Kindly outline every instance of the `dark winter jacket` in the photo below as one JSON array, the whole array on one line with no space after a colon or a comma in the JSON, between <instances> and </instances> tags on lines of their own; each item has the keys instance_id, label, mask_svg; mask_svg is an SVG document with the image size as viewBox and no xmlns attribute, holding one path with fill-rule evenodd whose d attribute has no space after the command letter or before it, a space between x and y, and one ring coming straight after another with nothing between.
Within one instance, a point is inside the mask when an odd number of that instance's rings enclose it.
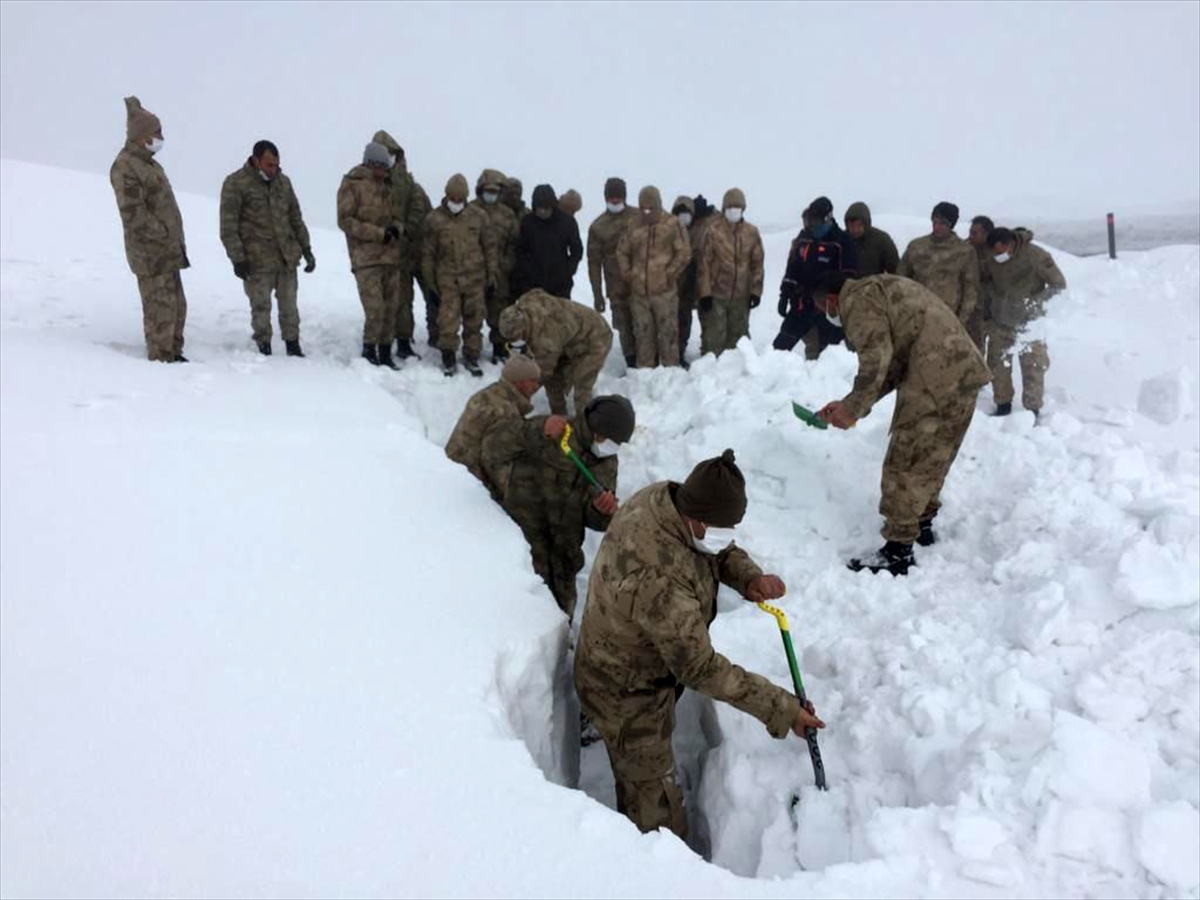
<instances>
[{"instance_id":1,"label":"dark winter jacket","mask_svg":"<svg viewBox=\"0 0 1200 900\"><path fill-rule=\"evenodd\" d=\"M863 236L856 240L859 257L859 276L866 277L882 274L896 274L900 258L895 242L887 232L873 227L869 208L865 203L857 202L848 207L845 216L847 221L854 219L862 222L865 227Z\"/></svg>"},{"instance_id":2,"label":"dark winter jacket","mask_svg":"<svg viewBox=\"0 0 1200 900\"><path fill-rule=\"evenodd\" d=\"M780 291L781 297L787 299L789 309L795 309L797 300L803 301L803 305L808 306L812 290L819 282L824 274L831 271L842 271L853 277L858 273L859 263L858 249L854 240L834 224L830 234L824 239L818 240L806 229L793 241Z\"/></svg>"},{"instance_id":3,"label":"dark winter jacket","mask_svg":"<svg viewBox=\"0 0 1200 900\"><path fill-rule=\"evenodd\" d=\"M569 298L573 287L573 278L583 256L583 246L575 217L561 211L556 201L549 205L553 210L549 219L543 220L531 212L520 221L512 295L518 296L538 287L555 296ZM534 193L534 209L538 207L539 193L544 186L539 186Z\"/></svg>"}]
</instances>

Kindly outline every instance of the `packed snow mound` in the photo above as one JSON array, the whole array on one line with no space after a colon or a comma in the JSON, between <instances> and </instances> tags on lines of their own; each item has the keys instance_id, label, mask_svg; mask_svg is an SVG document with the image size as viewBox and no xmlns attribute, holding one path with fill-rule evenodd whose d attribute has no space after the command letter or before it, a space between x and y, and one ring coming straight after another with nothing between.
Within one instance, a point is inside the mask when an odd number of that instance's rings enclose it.
<instances>
[{"instance_id":1,"label":"packed snow mound","mask_svg":"<svg viewBox=\"0 0 1200 900\"><path fill-rule=\"evenodd\" d=\"M815 363L767 349L778 322L772 303L791 234L766 236L768 294L740 348L681 370L626 373L615 353L598 386L633 399L640 428L621 456L620 497L732 446L746 475L750 505L740 542L791 587L785 600L808 689L829 726L821 738L831 791L818 796L802 741L772 741L757 721L688 693L680 704L677 748L698 854L670 835L642 835L614 812L600 745L579 752L569 680L569 628L529 566L519 532L440 448L477 380L442 377L432 357L383 373L357 359L362 316L340 233L313 230L318 272L300 278L303 360L258 356L250 339L247 303L218 242L216 201L180 195L189 249L187 367L146 363L135 286L126 268L112 192L104 178L5 161L0 166L0 719L0 893L7 895L197 895L1024 896L1197 896L1200 891L1200 461L1196 391L1200 249L1172 248L1105 261L1057 257L1072 289L1054 300L1044 327L1052 359L1043 425L1025 413L989 420L988 390L947 485L939 536L908 580L850 574L840 561L878 542L875 506L891 401L848 432L817 432L791 417L792 398L813 407L846 393L856 361L839 347ZM726 593L712 631L718 650L783 685L791 683L773 620ZM878 218L900 245L928 229L924 218ZM1166 376L1181 387L1176 396L1144 385Z\"/></svg>"}]
</instances>

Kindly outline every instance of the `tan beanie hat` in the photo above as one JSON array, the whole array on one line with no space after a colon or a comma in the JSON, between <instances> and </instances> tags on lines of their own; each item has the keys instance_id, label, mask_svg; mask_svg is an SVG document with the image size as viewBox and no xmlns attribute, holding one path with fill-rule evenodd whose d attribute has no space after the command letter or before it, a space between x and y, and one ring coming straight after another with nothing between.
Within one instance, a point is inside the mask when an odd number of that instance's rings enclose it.
<instances>
[{"instance_id":1,"label":"tan beanie hat","mask_svg":"<svg viewBox=\"0 0 1200 900\"><path fill-rule=\"evenodd\" d=\"M502 379L514 384L518 382L530 380L541 380L541 371L536 361L521 354L514 354L508 359L502 370Z\"/></svg>"},{"instance_id":2,"label":"tan beanie hat","mask_svg":"<svg viewBox=\"0 0 1200 900\"><path fill-rule=\"evenodd\" d=\"M559 204L561 210L573 216L580 211L582 207L582 198L578 191L570 189L564 193L560 199Z\"/></svg>"},{"instance_id":3,"label":"tan beanie hat","mask_svg":"<svg viewBox=\"0 0 1200 900\"><path fill-rule=\"evenodd\" d=\"M650 210L654 212L661 212L663 208L662 205L661 195L657 187L650 185L642 188L639 193L638 202L639 207L644 210Z\"/></svg>"},{"instance_id":4,"label":"tan beanie hat","mask_svg":"<svg viewBox=\"0 0 1200 900\"><path fill-rule=\"evenodd\" d=\"M722 203L722 209L739 208L746 209L746 200L744 192L740 189L735 187L730 189L725 192Z\"/></svg>"},{"instance_id":5,"label":"tan beanie hat","mask_svg":"<svg viewBox=\"0 0 1200 900\"><path fill-rule=\"evenodd\" d=\"M141 142L161 129L161 122L157 116L143 108L139 100L135 95L124 98L127 111L127 139L134 142Z\"/></svg>"},{"instance_id":6,"label":"tan beanie hat","mask_svg":"<svg viewBox=\"0 0 1200 900\"><path fill-rule=\"evenodd\" d=\"M463 203L467 201L469 197L469 185L465 176L461 174L455 174L448 181L446 185L445 192L446 198L451 201Z\"/></svg>"}]
</instances>

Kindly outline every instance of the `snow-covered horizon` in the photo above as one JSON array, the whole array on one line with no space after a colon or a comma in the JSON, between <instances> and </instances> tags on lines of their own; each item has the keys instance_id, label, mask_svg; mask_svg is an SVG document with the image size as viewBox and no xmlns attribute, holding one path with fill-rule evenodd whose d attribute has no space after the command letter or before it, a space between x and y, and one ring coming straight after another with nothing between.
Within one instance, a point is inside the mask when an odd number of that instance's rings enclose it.
<instances>
[{"instance_id":1,"label":"snow-covered horizon","mask_svg":"<svg viewBox=\"0 0 1200 900\"><path fill-rule=\"evenodd\" d=\"M179 193L189 251L187 366L147 364L136 287L125 262L118 215L106 177L0 159L0 896L653 896L1200 897L1200 802L1200 247L1124 253L1116 262L1055 254L1071 288L1052 302L1045 326L1052 358L1043 426L1026 413L991 420L988 390L947 486L938 543L906 581L848 573L841 560L878 542L876 501L891 402L846 434L809 430L790 415L790 399L814 406L843 395L856 370L853 355L834 347L816 363L768 350L779 320L770 301L753 314L753 338L720 359L628 375L614 353L597 388L632 398L640 428L621 456L620 497L732 446L747 477L750 505L741 541L767 569L782 575L806 684L828 728L821 736L831 792L816 796L803 741L773 741L753 719L688 693L680 707L676 746L694 828L691 848L669 834L642 835L614 811L602 746L579 751L566 622L530 567L520 532L441 448L477 379L443 379L432 352L393 374L358 360L361 312L340 231L312 228L318 271L299 277L304 361L256 354L246 300L219 243L216 200ZM711 634L720 652L786 686L790 680L771 619L724 592ZM929 228L925 214L875 217L901 244ZM790 232L767 236L767 285L778 284ZM792 830L786 802L799 789L801 833Z\"/></svg>"}]
</instances>

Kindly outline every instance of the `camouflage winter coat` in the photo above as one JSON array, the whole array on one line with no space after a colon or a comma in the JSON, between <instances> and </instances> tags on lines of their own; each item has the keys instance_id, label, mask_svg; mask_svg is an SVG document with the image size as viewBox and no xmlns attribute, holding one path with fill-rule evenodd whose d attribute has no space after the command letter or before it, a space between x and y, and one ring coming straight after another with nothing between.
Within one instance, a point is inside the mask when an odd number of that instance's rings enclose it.
<instances>
[{"instance_id":1,"label":"camouflage winter coat","mask_svg":"<svg viewBox=\"0 0 1200 900\"><path fill-rule=\"evenodd\" d=\"M917 281L941 298L963 323L968 321L978 302L979 269L975 253L971 245L954 234L939 238L931 234L913 240L906 249L896 274Z\"/></svg>"},{"instance_id":2,"label":"camouflage winter coat","mask_svg":"<svg viewBox=\"0 0 1200 900\"><path fill-rule=\"evenodd\" d=\"M488 284L496 284L500 267L498 249L488 215L470 204L457 215L452 215L444 201L427 216L422 245L422 270L426 288L447 295L455 291L470 293L482 292Z\"/></svg>"},{"instance_id":3,"label":"camouflage winter coat","mask_svg":"<svg viewBox=\"0 0 1200 900\"><path fill-rule=\"evenodd\" d=\"M513 306L524 313L528 324L524 332L528 353L539 364L544 380L554 374L564 359L576 359L596 352L612 342L612 330L603 317L592 309L579 303L552 295L540 289L535 289L522 295Z\"/></svg>"},{"instance_id":4,"label":"camouflage winter coat","mask_svg":"<svg viewBox=\"0 0 1200 900\"><path fill-rule=\"evenodd\" d=\"M657 296L676 292L679 277L693 257L687 232L675 217L660 211L648 215L639 213L639 220L623 233L618 242L617 257L621 278L629 287L630 296L643 297Z\"/></svg>"},{"instance_id":5,"label":"camouflage winter coat","mask_svg":"<svg viewBox=\"0 0 1200 900\"><path fill-rule=\"evenodd\" d=\"M701 295L698 290L698 274L699 262L703 255L707 235L720 217L719 213L710 212L706 215L694 220L688 227L689 242L693 252L692 258L681 274L678 280L678 289L680 302L690 308L694 308ZM694 210L694 203L688 200Z\"/></svg>"},{"instance_id":6,"label":"camouflage winter coat","mask_svg":"<svg viewBox=\"0 0 1200 900\"><path fill-rule=\"evenodd\" d=\"M503 420L523 420L533 409L531 402L510 382L502 378L496 382L474 394L469 400L454 429L445 448L447 457L464 466L488 487L494 498L499 502L503 499L512 463L504 462L497 464L491 476L485 472L482 461L484 436L494 424Z\"/></svg>"},{"instance_id":7,"label":"camouflage winter coat","mask_svg":"<svg viewBox=\"0 0 1200 900\"><path fill-rule=\"evenodd\" d=\"M385 231L391 224L400 229L403 223L395 218L391 174L377 181L369 167L359 165L352 169L342 180L337 197L337 212L338 226L346 235L352 270L381 265L400 266L402 254L402 241L394 239L384 243Z\"/></svg>"},{"instance_id":8,"label":"camouflage winter coat","mask_svg":"<svg viewBox=\"0 0 1200 900\"><path fill-rule=\"evenodd\" d=\"M580 694L598 692L609 697L671 695L679 684L730 704L762 721L774 737L785 738L799 713L799 703L792 693L758 675L744 670L713 649L707 629L715 616L717 592L722 582L743 594L751 580L762 573L745 552L734 546L715 556L698 552L673 499L680 485L661 481L639 491L619 508L596 556L588 583L588 594L575 656L575 681Z\"/></svg>"},{"instance_id":9,"label":"camouflage winter coat","mask_svg":"<svg viewBox=\"0 0 1200 900\"><path fill-rule=\"evenodd\" d=\"M627 205L621 213L614 214L606 210L593 221L588 231L586 252L590 282L592 287L593 299L596 304L604 296L606 287L608 297L622 299L628 296L628 285L622 277L617 261L617 249L620 238L627 229L640 218L639 210Z\"/></svg>"},{"instance_id":10,"label":"camouflage winter coat","mask_svg":"<svg viewBox=\"0 0 1200 900\"><path fill-rule=\"evenodd\" d=\"M762 239L756 226L744 221L734 225L721 216L713 215L714 222L707 231L697 270L697 295L702 298L709 296L725 300L744 301L753 295L761 298L764 278L764 253Z\"/></svg>"},{"instance_id":11,"label":"camouflage winter coat","mask_svg":"<svg viewBox=\"0 0 1200 900\"><path fill-rule=\"evenodd\" d=\"M281 171L270 181L264 181L259 172L248 160L241 168L228 176L223 183L220 199L220 237L230 261L234 263L249 262L253 274L297 267L304 250L310 248L310 239L290 179Z\"/></svg>"},{"instance_id":12,"label":"camouflage winter coat","mask_svg":"<svg viewBox=\"0 0 1200 900\"><path fill-rule=\"evenodd\" d=\"M380 130L373 136L373 141L385 147L398 159L389 175L392 188L393 216L397 222L402 223L401 248L402 264L407 271L419 262L419 246L425 218L429 212L427 195L422 203L416 192L422 191L404 166L402 148L387 131Z\"/></svg>"},{"instance_id":13,"label":"camouflage winter coat","mask_svg":"<svg viewBox=\"0 0 1200 900\"><path fill-rule=\"evenodd\" d=\"M165 171L145 147L130 141L119 152L110 170L110 176L123 226L127 259L131 271L137 276L152 276L169 274L188 266L181 215Z\"/></svg>"},{"instance_id":14,"label":"camouflage winter coat","mask_svg":"<svg viewBox=\"0 0 1200 900\"><path fill-rule=\"evenodd\" d=\"M989 369L961 322L935 294L914 281L899 276L885 275L846 281L839 297L839 312L848 345L858 356L858 371L851 391L843 400L848 412L856 418L864 418L878 400L895 389L899 393L892 425L893 431L940 408L944 398L981 387L990 381Z\"/></svg>"},{"instance_id":15,"label":"camouflage winter coat","mask_svg":"<svg viewBox=\"0 0 1200 900\"><path fill-rule=\"evenodd\" d=\"M492 239L495 244L499 262L495 285L497 297L508 299L511 295L511 279L516 263L516 251L518 232L518 225L516 216L510 208L499 202L488 204L476 197L469 205L483 213L488 219Z\"/></svg>"},{"instance_id":16,"label":"camouflage winter coat","mask_svg":"<svg viewBox=\"0 0 1200 900\"><path fill-rule=\"evenodd\" d=\"M985 264L991 291L991 318L1002 325L1019 329L1044 315L1046 300L1066 288L1066 281L1050 253L1032 243L1033 233L1025 229L1015 229L1016 244L1011 254L1011 259L1004 263L997 263L990 256Z\"/></svg>"}]
</instances>

